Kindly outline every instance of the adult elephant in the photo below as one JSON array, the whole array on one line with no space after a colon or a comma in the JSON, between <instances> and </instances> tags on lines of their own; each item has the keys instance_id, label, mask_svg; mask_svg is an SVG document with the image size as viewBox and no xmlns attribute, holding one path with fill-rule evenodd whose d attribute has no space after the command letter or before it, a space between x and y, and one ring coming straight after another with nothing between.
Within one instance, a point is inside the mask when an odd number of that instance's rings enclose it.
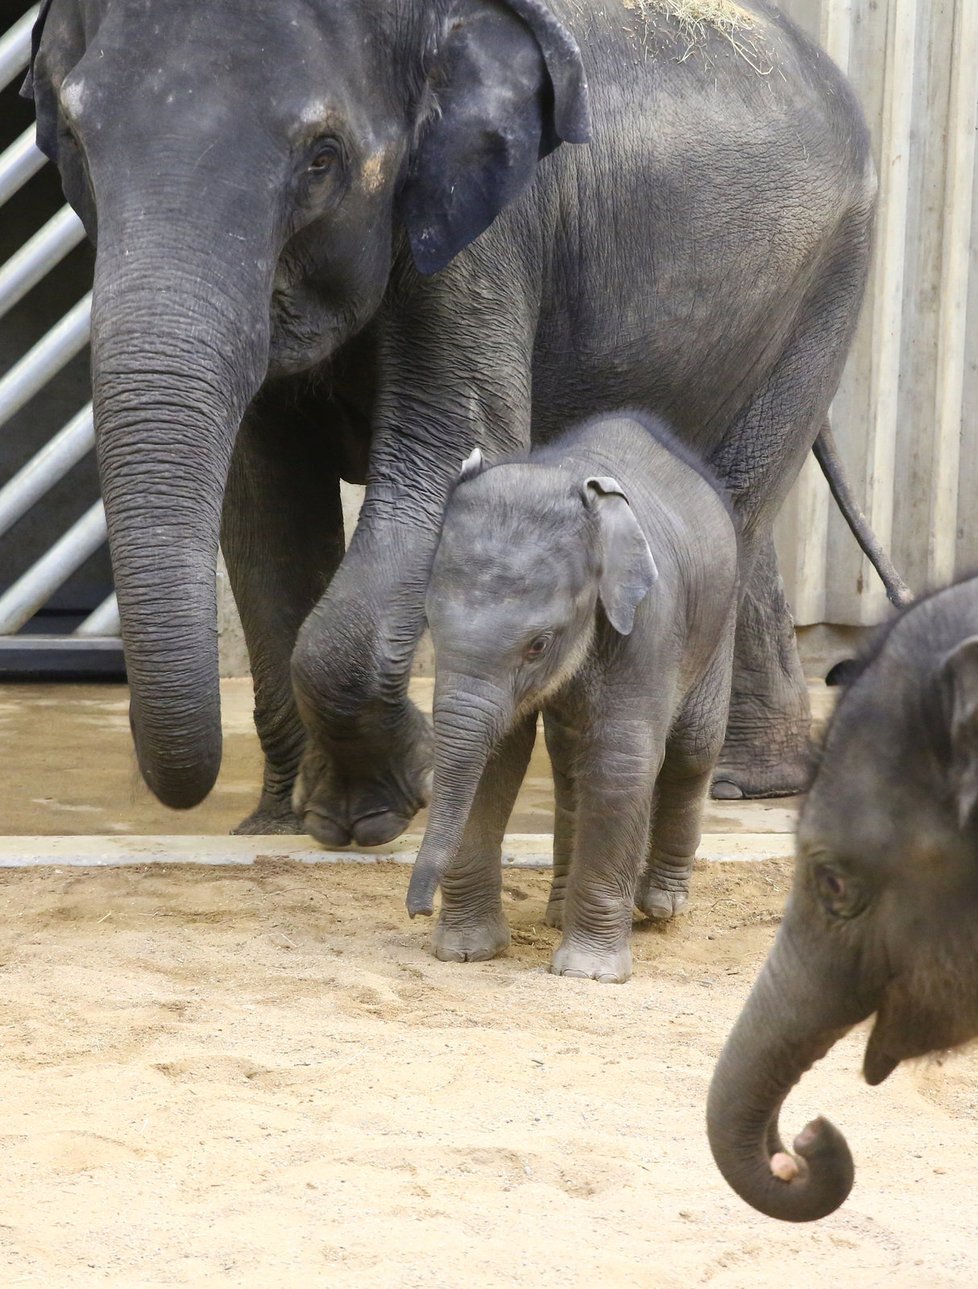
<instances>
[{"instance_id":1,"label":"adult elephant","mask_svg":"<svg viewBox=\"0 0 978 1289\"><path fill-rule=\"evenodd\" d=\"M729 6L736 39L705 22L691 30L669 15L672 0L279 0L49 0L36 37L33 83L40 146L59 163L67 195L98 244L92 346L98 451L132 695L132 723L142 775L165 804L189 808L212 788L221 754L213 571L221 533L251 657L266 770L262 800L246 829L292 829L292 783L306 747L297 799L307 828L325 843L378 843L400 833L424 800L428 774L428 727L405 696L409 666L423 623L423 594L444 497L463 457L478 443L489 459L589 414L628 405L662 414L728 484L742 519L748 584L738 630L736 694L721 775L727 792L756 795L796 790L802 780L809 708L771 542L772 520L824 421L845 360L865 281L876 182L861 112L839 70L766 0ZM368 483L362 517L343 559L339 478Z\"/></svg>"}]
</instances>

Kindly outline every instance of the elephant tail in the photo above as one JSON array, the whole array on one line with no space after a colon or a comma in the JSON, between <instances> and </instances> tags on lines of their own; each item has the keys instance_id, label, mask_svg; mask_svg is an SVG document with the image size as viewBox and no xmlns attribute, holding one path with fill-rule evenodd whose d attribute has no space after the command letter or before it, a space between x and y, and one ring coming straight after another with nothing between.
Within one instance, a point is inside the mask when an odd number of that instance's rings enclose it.
<instances>
[{"instance_id":1,"label":"elephant tail","mask_svg":"<svg viewBox=\"0 0 978 1289\"><path fill-rule=\"evenodd\" d=\"M828 483L831 493L857 542L876 570L885 588L888 600L899 609L913 603L913 594L900 575L870 526L869 522L853 496L831 429L826 422L813 445L814 454Z\"/></svg>"}]
</instances>

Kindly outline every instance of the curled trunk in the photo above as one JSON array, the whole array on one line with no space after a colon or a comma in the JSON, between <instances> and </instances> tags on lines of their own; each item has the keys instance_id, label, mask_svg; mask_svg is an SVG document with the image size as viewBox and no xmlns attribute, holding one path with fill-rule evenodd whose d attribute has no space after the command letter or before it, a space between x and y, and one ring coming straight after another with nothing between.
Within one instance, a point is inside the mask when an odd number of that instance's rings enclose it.
<instances>
[{"instance_id":1,"label":"curled trunk","mask_svg":"<svg viewBox=\"0 0 978 1289\"><path fill-rule=\"evenodd\" d=\"M215 575L223 496L234 440L243 412L262 381L267 361L268 283L255 281L248 296L226 285L234 280L234 267L219 264L215 242L193 254L186 245L171 251L167 229L129 228L114 235L110 219L101 220L93 313L93 379L98 457L131 694L131 723L141 772L150 789L167 805L183 809L197 804L212 788L221 761Z\"/></svg>"},{"instance_id":2,"label":"curled trunk","mask_svg":"<svg viewBox=\"0 0 978 1289\"><path fill-rule=\"evenodd\" d=\"M501 691L491 684L453 675L437 678L433 711L436 750L432 797L427 828L413 869L406 906L411 916L432 914L435 891L444 873L458 855L482 776L497 740L505 730L509 716L509 706Z\"/></svg>"},{"instance_id":3,"label":"curled trunk","mask_svg":"<svg viewBox=\"0 0 978 1289\"><path fill-rule=\"evenodd\" d=\"M710 1146L719 1169L732 1188L750 1205L770 1217L799 1222L816 1220L831 1213L846 1200L854 1180L854 1164L844 1137L826 1118L811 1121L794 1140L794 1159L786 1154L779 1135L779 1113L786 1096L811 1065L826 1054L837 1040L869 1013L841 980L832 980L833 971L817 977L806 962L792 952L784 926L719 1059L709 1090L707 1117Z\"/></svg>"}]
</instances>

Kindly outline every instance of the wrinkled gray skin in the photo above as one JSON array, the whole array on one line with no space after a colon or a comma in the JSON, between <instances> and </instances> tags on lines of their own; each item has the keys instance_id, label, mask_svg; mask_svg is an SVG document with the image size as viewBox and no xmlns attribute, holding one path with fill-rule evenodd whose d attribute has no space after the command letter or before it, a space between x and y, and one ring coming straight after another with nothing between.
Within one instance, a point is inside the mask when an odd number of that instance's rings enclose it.
<instances>
[{"instance_id":1,"label":"wrinkled gray skin","mask_svg":"<svg viewBox=\"0 0 978 1289\"><path fill-rule=\"evenodd\" d=\"M430 914L439 880L443 899L433 947L438 958L459 961L492 958L510 942L500 902L502 836L533 747L537 711L542 708L556 791L554 878L546 920L564 931L551 968L557 974L621 983L631 972L630 937L634 905L656 918L669 918L685 904L710 778L723 742L729 696L737 599L738 543L731 514L710 480L672 450L662 427L620 415L591 421L521 460L484 469L470 461L449 502L426 601L436 663L434 706L435 772L430 818L408 892L408 912Z\"/></svg>"},{"instance_id":2,"label":"wrinkled gray skin","mask_svg":"<svg viewBox=\"0 0 978 1289\"><path fill-rule=\"evenodd\" d=\"M846 691L829 728L812 788L800 818L795 883L774 946L716 1067L707 1105L710 1141L716 1161L729 1183L747 1202L770 1216L801 1222L825 1216L844 1202L853 1181L853 1162L842 1134L823 1118L808 1125L794 1143L796 1159L785 1157L777 1129L781 1103L800 1076L855 1024L876 1013L864 1060L864 1077L872 1086L881 1082L903 1061L978 1037L978 581L974 578L924 600L897 620ZM796 1175L788 1181L772 1175L771 1153L778 1171Z\"/></svg>"},{"instance_id":3,"label":"wrinkled gray skin","mask_svg":"<svg viewBox=\"0 0 978 1289\"><path fill-rule=\"evenodd\" d=\"M803 777L808 705L771 542L772 521L825 418L844 363L864 286L876 186L861 112L839 71L765 0L745 0L758 19L749 41L776 70L763 76L709 25L696 40L650 5L521 0L51 0L33 70L39 144L59 164L66 192L97 244L92 346L98 452L132 697L132 725L141 773L162 802L189 808L209 792L221 762L214 572L220 534L251 655L266 782L249 830L295 830L291 799L309 831L327 844L382 842L401 832L427 796L431 735L405 694L442 507L461 458L478 443L489 459L549 438L578 417L627 405L661 413L728 487L742 521L747 582L737 641L737 678L720 792L758 794L796 790ZM368 484L361 520L344 559L339 478Z\"/></svg>"}]
</instances>

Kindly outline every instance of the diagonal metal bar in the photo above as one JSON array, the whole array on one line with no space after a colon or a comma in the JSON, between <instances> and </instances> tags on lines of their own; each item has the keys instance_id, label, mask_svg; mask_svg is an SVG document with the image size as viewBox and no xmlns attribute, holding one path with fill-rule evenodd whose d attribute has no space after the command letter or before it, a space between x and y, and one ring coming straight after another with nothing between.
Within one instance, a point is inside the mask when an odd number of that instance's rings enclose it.
<instances>
[{"instance_id":1,"label":"diagonal metal bar","mask_svg":"<svg viewBox=\"0 0 978 1289\"><path fill-rule=\"evenodd\" d=\"M0 537L11 528L27 510L91 450L95 442L92 407L89 403L23 467L0 491Z\"/></svg>"},{"instance_id":2,"label":"diagonal metal bar","mask_svg":"<svg viewBox=\"0 0 978 1289\"><path fill-rule=\"evenodd\" d=\"M64 206L0 268L0 318L4 315L85 237L84 227L78 217L68 206Z\"/></svg>"},{"instance_id":3,"label":"diagonal metal bar","mask_svg":"<svg viewBox=\"0 0 978 1289\"><path fill-rule=\"evenodd\" d=\"M120 635L121 625L117 598L114 592L109 596L81 623L73 634L77 637L91 638L108 637L116 637Z\"/></svg>"},{"instance_id":4,"label":"diagonal metal bar","mask_svg":"<svg viewBox=\"0 0 978 1289\"><path fill-rule=\"evenodd\" d=\"M4 88L22 71L27 68L30 58L32 29L37 17L40 5L34 4L0 39L0 89Z\"/></svg>"},{"instance_id":5,"label":"diagonal metal bar","mask_svg":"<svg viewBox=\"0 0 978 1289\"><path fill-rule=\"evenodd\" d=\"M103 505L100 500L92 506L57 542L0 597L0 635L13 635L46 603L50 596L106 541L107 531Z\"/></svg>"},{"instance_id":6,"label":"diagonal metal bar","mask_svg":"<svg viewBox=\"0 0 978 1289\"><path fill-rule=\"evenodd\" d=\"M35 128L32 124L0 156L0 206L4 205L48 160L35 144Z\"/></svg>"},{"instance_id":7,"label":"diagonal metal bar","mask_svg":"<svg viewBox=\"0 0 978 1289\"><path fill-rule=\"evenodd\" d=\"M89 342L92 293L88 293L0 380L0 428L8 421L66 365Z\"/></svg>"}]
</instances>

